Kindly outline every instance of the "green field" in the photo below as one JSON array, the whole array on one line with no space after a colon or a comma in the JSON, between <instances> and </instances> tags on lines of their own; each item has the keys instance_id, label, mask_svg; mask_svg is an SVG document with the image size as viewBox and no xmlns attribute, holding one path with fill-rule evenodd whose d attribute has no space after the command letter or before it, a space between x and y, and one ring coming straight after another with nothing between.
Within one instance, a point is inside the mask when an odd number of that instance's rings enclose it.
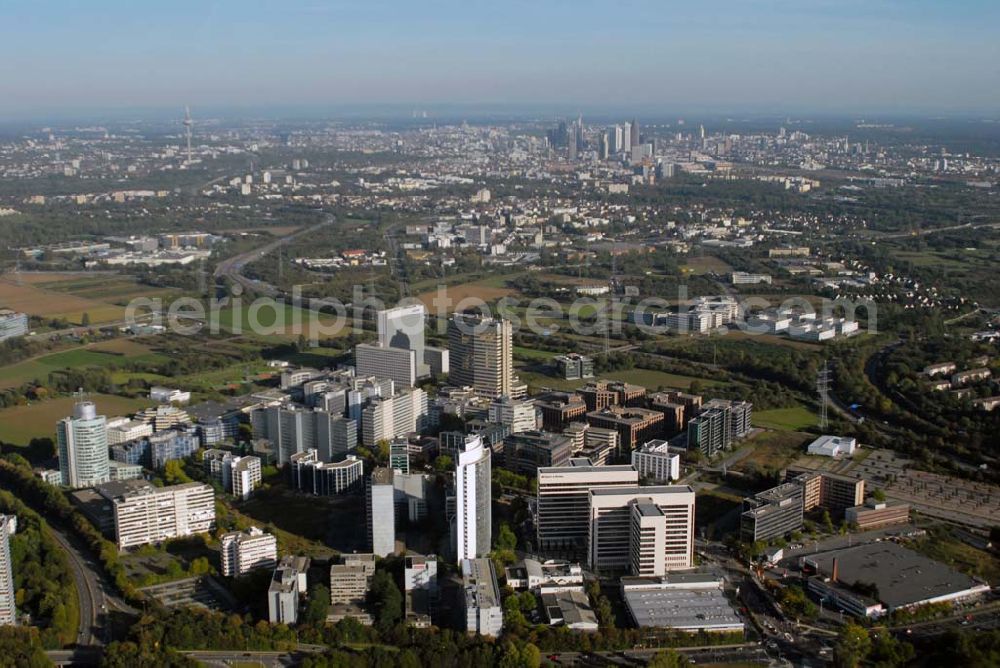
<instances>
[{"instance_id":1,"label":"green field","mask_svg":"<svg viewBox=\"0 0 1000 668\"><path fill-rule=\"evenodd\" d=\"M349 334L352 330L349 318L345 320L341 329L333 334L325 334L322 328L332 328L336 321L334 316L317 313L281 303L274 306L268 305L254 309L251 314L251 306L244 304L238 312L232 307L219 310L217 314L208 314L215 317L221 329L237 333L237 326L240 332L271 336L296 337L300 333L310 336L313 322L317 322L322 329L319 333L324 336L340 336Z\"/></svg>"},{"instance_id":2,"label":"green field","mask_svg":"<svg viewBox=\"0 0 1000 668\"><path fill-rule=\"evenodd\" d=\"M17 445L27 445L33 437L49 437L54 438L57 421L70 415L75 400L72 396L58 398L0 410L0 441ZM98 413L110 417L131 413L152 404L148 399L133 399L109 395L88 395L87 399L96 403Z\"/></svg>"},{"instance_id":3,"label":"green field","mask_svg":"<svg viewBox=\"0 0 1000 668\"><path fill-rule=\"evenodd\" d=\"M557 355L557 353L548 351L539 350L516 346L513 346L513 354L515 358L519 358L531 360L544 361L548 361Z\"/></svg>"},{"instance_id":4,"label":"green field","mask_svg":"<svg viewBox=\"0 0 1000 668\"><path fill-rule=\"evenodd\" d=\"M817 425L817 416L812 410L802 406L754 412L752 418L753 425L770 429L789 431L796 431Z\"/></svg>"},{"instance_id":5,"label":"green field","mask_svg":"<svg viewBox=\"0 0 1000 668\"><path fill-rule=\"evenodd\" d=\"M162 356L138 345L136 352L143 350L140 354L117 352L104 344L97 344L53 353L5 367L0 372L0 389L16 387L35 380L45 382L51 372L62 369L88 367L108 367L122 364L127 361L153 362L163 360ZM104 346L110 349L102 350L99 346Z\"/></svg>"},{"instance_id":6,"label":"green field","mask_svg":"<svg viewBox=\"0 0 1000 668\"><path fill-rule=\"evenodd\" d=\"M645 369L629 369L621 371L614 371L600 374L600 378L615 380L632 383L645 387L649 390L654 391L661 386L669 388L686 390L690 388L692 382L697 381L705 387L717 385L718 381ZM595 379L567 380L534 372L519 370L518 374L525 382L534 387L547 387L562 390L571 390L582 386Z\"/></svg>"}]
</instances>

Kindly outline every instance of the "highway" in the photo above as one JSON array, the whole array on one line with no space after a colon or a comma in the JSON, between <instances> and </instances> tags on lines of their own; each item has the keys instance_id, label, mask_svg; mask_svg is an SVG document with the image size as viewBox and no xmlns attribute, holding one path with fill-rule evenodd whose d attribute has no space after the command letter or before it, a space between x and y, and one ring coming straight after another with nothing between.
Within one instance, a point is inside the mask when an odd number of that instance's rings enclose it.
<instances>
[{"instance_id":1,"label":"highway","mask_svg":"<svg viewBox=\"0 0 1000 668\"><path fill-rule=\"evenodd\" d=\"M247 292L251 292L274 298L282 297L281 291L272 284L248 278L242 274L242 269L249 263L274 251L301 236L312 233L335 222L336 218L331 215L327 215L323 222L297 231L282 237L254 250L225 259L217 265L213 275L217 283L221 278L226 278L240 285Z\"/></svg>"}]
</instances>

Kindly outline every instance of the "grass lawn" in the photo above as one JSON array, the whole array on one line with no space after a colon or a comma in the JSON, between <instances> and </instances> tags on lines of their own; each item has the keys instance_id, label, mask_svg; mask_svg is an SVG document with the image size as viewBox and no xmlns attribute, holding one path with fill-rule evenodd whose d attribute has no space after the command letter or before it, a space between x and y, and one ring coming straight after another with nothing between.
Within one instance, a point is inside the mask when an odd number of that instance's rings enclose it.
<instances>
[{"instance_id":1,"label":"grass lawn","mask_svg":"<svg viewBox=\"0 0 1000 668\"><path fill-rule=\"evenodd\" d=\"M688 258L686 264L681 267L682 271L698 275L714 272L720 274L731 272L733 268L727 263L716 256L708 255L700 257L692 257Z\"/></svg>"},{"instance_id":2,"label":"grass lawn","mask_svg":"<svg viewBox=\"0 0 1000 668\"><path fill-rule=\"evenodd\" d=\"M314 327L319 327L318 334L324 338L347 335L352 331L350 318L345 318L340 328L334 331L336 317L326 314L321 314L282 303L269 302L257 309L246 304L238 311L231 307L218 310L218 314L207 314L208 318L216 317L221 329L238 333L250 333L267 336L287 336L296 337L300 333L310 336Z\"/></svg>"},{"instance_id":3,"label":"grass lawn","mask_svg":"<svg viewBox=\"0 0 1000 668\"><path fill-rule=\"evenodd\" d=\"M515 346L513 348L513 354L515 358L520 358L537 361L548 361L555 357L558 353L548 351L538 350L523 347Z\"/></svg>"},{"instance_id":4,"label":"grass lawn","mask_svg":"<svg viewBox=\"0 0 1000 668\"><path fill-rule=\"evenodd\" d=\"M945 527L932 527L929 531L929 535L916 542L915 549L926 556L944 563L964 573L980 577L993 584L1000 582L1000 558L993 554L976 548L963 542L957 538Z\"/></svg>"},{"instance_id":5,"label":"grass lawn","mask_svg":"<svg viewBox=\"0 0 1000 668\"><path fill-rule=\"evenodd\" d=\"M662 386L674 389L688 390L692 382L698 381L705 387L717 385L718 381L690 376L681 375L646 369L631 369L600 374L601 379L618 380L640 385L652 391ZM518 374L525 382L534 387L547 387L562 390L571 390L582 386L594 379L567 380L534 372L519 370Z\"/></svg>"},{"instance_id":6,"label":"grass lawn","mask_svg":"<svg viewBox=\"0 0 1000 668\"><path fill-rule=\"evenodd\" d=\"M796 431L817 425L817 415L809 408L800 405L793 407L754 412L752 418L753 425L770 429L790 431Z\"/></svg>"},{"instance_id":7,"label":"grass lawn","mask_svg":"<svg viewBox=\"0 0 1000 668\"><path fill-rule=\"evenodd\" d=\"M72 408L75 401L73 397L61 397L54 399L0 410L0 441L12 444L25 446L34 437L49 437L54 438L57 421L72 414ZM87 399L96 403L98 414L112 417L134 412L152 404L148 399L133 399L110 395L88 395Z\"/></svg>"}]
</instances>

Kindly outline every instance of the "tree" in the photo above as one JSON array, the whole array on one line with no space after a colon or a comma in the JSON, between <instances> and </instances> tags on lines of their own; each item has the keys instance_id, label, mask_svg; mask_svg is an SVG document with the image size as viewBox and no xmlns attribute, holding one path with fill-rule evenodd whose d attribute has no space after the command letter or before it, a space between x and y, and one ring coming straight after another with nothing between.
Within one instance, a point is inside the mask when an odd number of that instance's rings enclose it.
<instances>
[{"instance_id":1,"label":"tree","mask_svg":"<svg viewBox=\"0 0 1000 668\"><path fill-rule=\"evenodd\" d=\"M664 652L660 652L653 656L647 665L650 668L680 668L689 664L684 656L675 650L671 649Z\"/></svg>"},{"instance_id":2,"label":"tree","mask_svg":"<svg viewBox=\"0 0 1000 668\"><path fill-rule=\"evenodd\" d=\"M881 628L877 634L876 640L868 657L879 668L901 668L909 664L914 659L916 654L912 644L898 640L887 628Z\"/></svg>"},{"instance_id":3,"label":"tree","mask_svg":"<svg viewBox=\"0 0 1000 668\"><path fill-rule=\"evenodd\" d=\"M388 632L403 616L403 599L398 587L390 574L383 570L377 570L372 579L372 584L369 594L369 599L374 615L376 628L381 632Z\"/></svg>"},{"instance_id":4,"label":"tree","mask_svg":"<svg viewBox=\"0 0 1000 668\"><path fill-rule=\"evenodd\" d=\"M88 312L83 312L81 320L81 325L84 327L89 327L91 323L91 319Z\"/></svg>"},{"instance_id":5,"label":"tree","mask_svg":"<svg viewBox=\"0 0 1000 668\"><path fill-rule=\"evenodd\" d=\"M452 471L454 468L454 463L451 457L447 455L439 455L434 461L434 470L439 473L444 473Z\"/></svg>"},{"instance_id":6,"label":"tree","mask_svg":"<svg viewBox=\"0 0 1000 668\"><path fill-rule=\"evenodd\" d=\"M876 488L872 493L872 497L876 502L880 503L884 503L886 499L885 493L882 489Z\"/></svg>"},{"instance_id":7,"label":"tree","mask_svg":"<svg viewBox=\"0 0 1000 668\"><path fill-rule=\"evenodd\" d=\"M183 463L179 460L167 460L164 466L164 480L169 485L193 482L183 469Z\"/></svg>"},{"instance_id":8,"label":"tree","mask_svg":"<svg viewBox=\"0 0 1000 668\"><path fill-rule=\"evenodd\" d=\"M330 592L328 588L319 582L309 588L308 601L303 617L303 621L308 624L321 624L325 621L329 611L330 603Z\"/></svg>"},{"instance_id":9,"label":"tree","mask_svg":"<svg viewBox=\"0 0 1000 668\"><path fill-rule=\"evenodd\" d=\"M854 623L849 623L841 629L834 651L834 663L839 668L858 668L871 651L872 642L867 630Z\"/></svg>"},{"instance_id":10,"label":"tree","mask_svg":"<svg viewBox=\"0 0 1000 668\"><path fill-rule=\"evenodd\" d=\"M495 547L501 550L514 550L517 546L517 537L507 522L501 523L495 543Z\"/></svg>"}]
</instances>

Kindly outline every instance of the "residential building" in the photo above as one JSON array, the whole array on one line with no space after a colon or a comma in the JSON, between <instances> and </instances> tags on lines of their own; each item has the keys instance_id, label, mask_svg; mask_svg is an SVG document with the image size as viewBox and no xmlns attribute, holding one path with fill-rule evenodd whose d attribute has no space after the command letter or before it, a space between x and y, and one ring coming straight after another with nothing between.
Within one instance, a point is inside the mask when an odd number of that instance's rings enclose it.
<instances>
[{"instance_id":1,"label":"residential building","mask_svg":"<svg viewBox=\"0 0 1000 668\"><path fill-rule=\"evenodd\" d=\"M655 504L664 514L664 542L663 565L664 571L691 568L693 563L695 492L689 485L600 488L590 489L590 506L588 546L588 562L593 570L604 573L628 570L632 561L632 506L638 503Z\"/></svg>"},{"instance_id":2,"label":"residential building","mask_svg":"<svg viewBox=\"0 0 1000 668\"><path fill-rule=\"evenodd\" d=\"M221 537L220 546L221 574L227 577L238 577L258 569L273 569L277 562L277 540L274 535L267 533L256 527L251 527L244 531L237 531L226 533Z\"/></svg>"},{"instance_id":3,"label":"residential building","mask_svg":"<svg viewBox=\"0 0 1000 668\"><path fill-rule=\"evenodd\" d=\"M320 462L315 448L308 451L292 455L290 465L293 486L297 489L320 496L329 496L346 493L355 490L363 483L363 461L352 454L338 462Z\"/></svg>"},{"instance_id":4,"label":"residential building","mask_svg":"<svg viewBox=\"0 0 1000 668\"><path fill-rule=\"evenodd\" d=\"M680 478L680 455L671 452L668 442L663 440L653 440L646 443L640 448L632 451L631 458L632 465L636 470L641 479L648 479L654 482L661 483L673 482Z\"/></svg>"},{"instance_id":5,"label":"residential building","mask_svg":"<svg viewBox=\"0 0 1000 668\"><path fill-rule=\"evenodd\" d=\"M13 573L13 559L10 542L12 536L16 533L17 523L16 517L12 515L0 515L0 626L17 624L16 605L16 588Z\"/></svg>"},{"instance_id":6,"label":"residential building","mask_svg":"<svg viewBox=\"0 0 1000 668\"><path fill-rule=\"evenodd\" d=\"M448 323L448 345L450 365L449 381L452 385L472 387L476 393L489 398L506 396L519 400L524 394L525 389L514 373L512 353L512 325L510 321L493 319L471 314L456 313Z\"/></svg>"},{"instance_id":7,"label":"residential building","mask_svg":"<svg viewBox=\"0 0 1000 668\"><path fill-rule=\"evenodd\" d=\"M661 412L642 408L624 407L617 405L610 405L604 408L587 413L586 418L591 426L616 430L619 435L619 453L627 453L639 445L660 435L662 425L664 417Z\"/></svg>"},{"instance_id":8,"label":"residential building","mask_svg":"<svg viewBox=\"0 0 1000 668\"><path fill-rule=\"evenodd\" d=\"M193 482L159 488L147 487L127 491L112 499L116 541L120 550L133 547L211 531L215 523L215 505L214 492L209 485Z\"/></svg>"},{"instance_id":9,"label":"residential building","mask_svg":"<svg viewBox=\"0 0 1000 668\"><path fill-rule=\"evenodd\" d=\"M394 473L392 469L383 467L377 467L373 471L366 485L366 515L369 541L374 554L380 558L395 553L395 500Z\"/></svg>"},{"instance_id":10,"label":"residential building","mask_svg":"<svg viewBox=\"0 0 1000 668\"><path fill-rule=\"evenodd\" d=\"M688 449L698 449L707 457L711 457L719 452L729 449L735 440L745 437L752 429L752 406L749 402L714 399L705 404L699 414L689 422L687 434L688 438L687 445Z\"/></svg>"},{"instance_id":11,"label":"residential building","mask_svg":"<svg viewBox=\"0 0 1000 668\"><path fill-rule=\"evenodd\" d=\"M355 368L358 376L373 376L392 379L398 388L409 388L415 385L417 377L417 365L418 361L414 350L403 349L375 344L357 344L355 348Z\"/></svg>"},{"instance_id":12,"label":"residential building","mask_svg":"<svg viewBox=\"0 0 1000 668\"><path fill-rule=\"evenodd\" d=\"M95 403L80 400L74 406L72 416L64 418L57 423L57 439L59 464L63 482L70 488L89 487L110 481L109 456L105 416L97 416Z\"/></svg>"},{"instance_id":13,"label":"residential building","mask_svg":"<svg viewBox=\"0 0 1000 668\"><path fill-rule=\"evenodd\" d=\"M465 615L465 627L467 632L495 638L502 633L503 619L499 587L496 574L492 561L487 558L463 558L462 562L463 590L463 599Z\"/></svg>"},{"instance_id":14,"label":"residential building","mask_svg":"<svg viewBox=\"0 0 1000 668\"><path fill-rule=\"evenodd\" d=\"M571 459L567 466L538 468L537 507L536 529L538 550L547 553L561 553L582 557L586 552L590 521L590 493L592 489L607 488L630 488L638 485L639 477L635 469L630 465L608 466L593 466L587 459Z\"/></svg>"},{"instance_id":15,"label":"residential building","mask_svg":"<svg viewBox=\"0 0 1000 668\"><path fill-rule=\"evenodd\" d=\"M553 361L561 377L567 380L572 380L590 378L594 376L594 363L593 358L575 353L563 355L554 356Z\"/></svg>"},{"instance_id":16,"label":"residential building","mask_svg":"<svg viewBox=\"0 0 1000 668\"><path fill-rule=\"evenodd\" d=\"M491 547L492 517L491 512L491 451L484 447L482 438L477 435L473 435L466 438L463 451L459 452L455 472L455 507L454 530L457 559L473 559L489 554Z\"/></svg>"},{"instance_id":17,"label":"residential building","mask_svg":"<svg viewBox=\"0 0 1000 668\"><path fill-rule=\"evenodd\" d=\"M565 466L572 455L572 440L565 435L535 431L525 431L520 433L513 433L503 441L503 458L504 468L519 474L533 477L540 467Z\"/></svg>"}]
</instances>

